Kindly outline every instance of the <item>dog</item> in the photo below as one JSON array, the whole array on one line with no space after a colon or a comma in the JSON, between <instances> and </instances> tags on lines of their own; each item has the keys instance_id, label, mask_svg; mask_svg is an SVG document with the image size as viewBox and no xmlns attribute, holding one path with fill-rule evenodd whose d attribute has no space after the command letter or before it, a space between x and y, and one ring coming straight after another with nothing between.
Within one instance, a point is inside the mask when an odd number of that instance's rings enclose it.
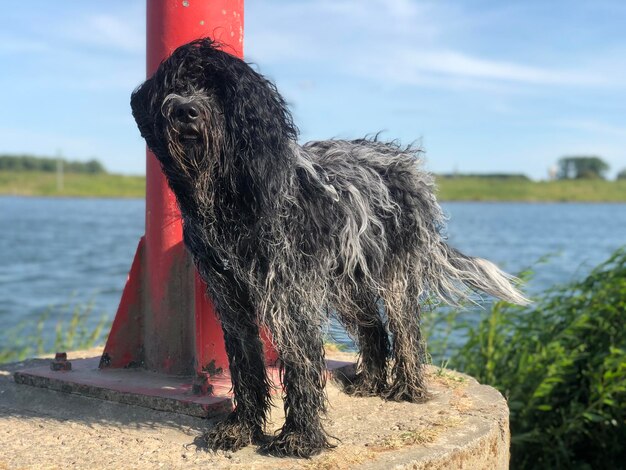
<instances>
[{"instance_id":1,"label":"dog","mask_svg":"<svg viewBox=\"0 0 626 470\"><path fill-rule=\"evenodd\" d=\"M436 200L434 178L422 168L420 149L372 139L319 141L298 145L298 132L286 104L273 83L206 37L181 46L159 66L158 70L132 93L131 108L141 134L159 162L181 210L184 242L206 284L221 321L229 361L235 410L203 436L209 449L234 451L252 443L261 444L260 451L271 455L309 457L333 446L321 424L326 408L323 332L331 314L336 315L360 348L356 378L345 390L354 395L379 396L387 400L419 402L428 398L424 375L426 348L420 328L420 304L430 297L455 305L477 290L514 303L526 304L513 279L487 260L467 256L447 245L442 234L445 218ZM271 383L267 375L259 329L266 326L278 351L286 418L281 430L268 440L263 434L271 401Z\"/></svg>"}]
</instances>

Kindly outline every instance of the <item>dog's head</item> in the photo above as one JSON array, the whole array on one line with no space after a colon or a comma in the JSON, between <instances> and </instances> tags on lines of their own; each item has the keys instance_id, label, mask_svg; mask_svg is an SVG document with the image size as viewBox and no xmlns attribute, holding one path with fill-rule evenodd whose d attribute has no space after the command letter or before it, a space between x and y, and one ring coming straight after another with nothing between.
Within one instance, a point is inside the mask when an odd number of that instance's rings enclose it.
<instances>
[{"instance_id":1,"label":"dog's head","mask_svg":"<svg viewBox=\"0 0 626 470\"><path fill-rule=\"evenodd\" d=\"M170 182L174 178L210 178L225 177L241 186L241 177L256 180L272 179L271 171L288 163L289 155L289 142L296 139L297 132L284 101L272 84L243 61L219 49L211 39L201 39L182 46L160 65L155 74L132 93L131 102L133 115L148 146L159 160Z\"/></svg>"}]
</instances>

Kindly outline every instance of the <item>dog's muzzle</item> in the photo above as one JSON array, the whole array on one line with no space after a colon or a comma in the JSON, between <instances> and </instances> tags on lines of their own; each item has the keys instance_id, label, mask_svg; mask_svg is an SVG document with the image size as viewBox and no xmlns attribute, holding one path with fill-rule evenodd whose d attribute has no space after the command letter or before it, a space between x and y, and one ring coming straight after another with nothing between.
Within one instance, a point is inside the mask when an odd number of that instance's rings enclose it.
<instances>
[{"instance_id":1,"label":"dog's muzzle","mask_svg":"<svg viewBox=\"0 0 626 470\"><path fill-rule=\"evenodd\" d=\"M198 139L200 135L200 127L199 127L201 112L199 105L193 101L187 101L180 99L175 99L172 104L172 112L174 123L183 141L192 141Z\"/></svg>"}]
</instances>

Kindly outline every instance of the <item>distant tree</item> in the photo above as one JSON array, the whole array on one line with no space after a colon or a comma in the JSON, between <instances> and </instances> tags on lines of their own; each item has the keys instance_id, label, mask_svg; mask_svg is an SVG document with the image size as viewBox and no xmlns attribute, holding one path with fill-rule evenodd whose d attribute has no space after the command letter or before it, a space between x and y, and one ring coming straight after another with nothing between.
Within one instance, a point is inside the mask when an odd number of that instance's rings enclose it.
<instances>
[{"instance_id":1,"label":"distant tree","mask_svg":"<svg viewBox=\"0 0 626 470\"><path fill-rule=\"evenodd\" d=\"M38 157L30 155L0 155L0 171L32 171L53 172L57 172L57 166L58 158L54 158ZM62 159L63 168L66 173L87 173L91 174L102 173L106 173L105 167L98 161L94 159L85 162L77 161L69 161Z\"/></svg>"},{"instance_id":2,"label":"distant tree","mask_svg":"<svg viewBox=\"0 0 626 470\"><path fill-rule=\"evenodd\" d=\"M106 171L103 165L98 161L94 159L88 161L84 163L84 169L86 173L103 173Z\"/></svg>"},{"instance_id":3,"label":"distant tree","mask_svg":"<svg viewBox=\"0 0 626 470\"><path fill-rule=\"evenodd\" d=\"M605 173L609 170L609 165L597 156L568 156L561 158L558 162L558 167L557 178L562 180L569 179L605 179Z\"/></svg>"},{"instance_id":4,"label":"distant tree","mask_svg":"<svg viewBox=\"0 0 626 470\"><path fill-rule=\"evenodd\" d=\"M39 170L41 171L48 172L53 172L57 171L57 160L55 159L42 158L41 160L40 158L40 166Z\"/></svg>"},{"instance_id":5,"label":"distant tree","mask_svg":"<svg viewBox=\"0 0 626 470\"><path fill-rule=\"evenodd\" d=\"M626 180L626 169L622 169L617 175L616 179L619 180Z\"/></svg>"}]
</instances>

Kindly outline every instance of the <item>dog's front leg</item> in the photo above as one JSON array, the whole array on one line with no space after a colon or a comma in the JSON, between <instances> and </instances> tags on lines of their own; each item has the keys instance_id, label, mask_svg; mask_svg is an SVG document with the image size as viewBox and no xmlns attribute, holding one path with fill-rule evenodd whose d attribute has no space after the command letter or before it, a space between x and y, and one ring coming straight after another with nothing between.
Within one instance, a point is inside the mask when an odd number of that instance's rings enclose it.
<instances>
[{"instance_id":1,"label":"dog's front leg","mask_svg":"<svg viewBox=\"0 0 626 470\"><path fill-rule=\"evenodd\" d=\"M321 423L321 416L326 412L326 397L325 393L326 369L321 328L307 322L306 315L298 318L298 324L291 325L291 328L285 329L285 325L280 325L283 335L290 330L290 340L279 349L280 360L282 369L282 381L285 394L284 398L285 422L278 435L261 448L261 452L276 456L293 456L307 458L331 447Z\"/></svg>"},{"instance_id":2,"label":"dog's front leg","mask_svg":"<svg viewBox=\"0 0 626 470\"><path fill-rule=\"evenodd\" d=\"M254 309L241 293L233 293L222 303L217 303L220 314L233 388L235 409L226 419L204 434L208 448L215 450L226 450L235 451L251 443L258 443L262 437L267 414L271 405L270 386L265 367L262 343L259 336L259 328L254 317Z\"/></svg>"}]
</instances>

